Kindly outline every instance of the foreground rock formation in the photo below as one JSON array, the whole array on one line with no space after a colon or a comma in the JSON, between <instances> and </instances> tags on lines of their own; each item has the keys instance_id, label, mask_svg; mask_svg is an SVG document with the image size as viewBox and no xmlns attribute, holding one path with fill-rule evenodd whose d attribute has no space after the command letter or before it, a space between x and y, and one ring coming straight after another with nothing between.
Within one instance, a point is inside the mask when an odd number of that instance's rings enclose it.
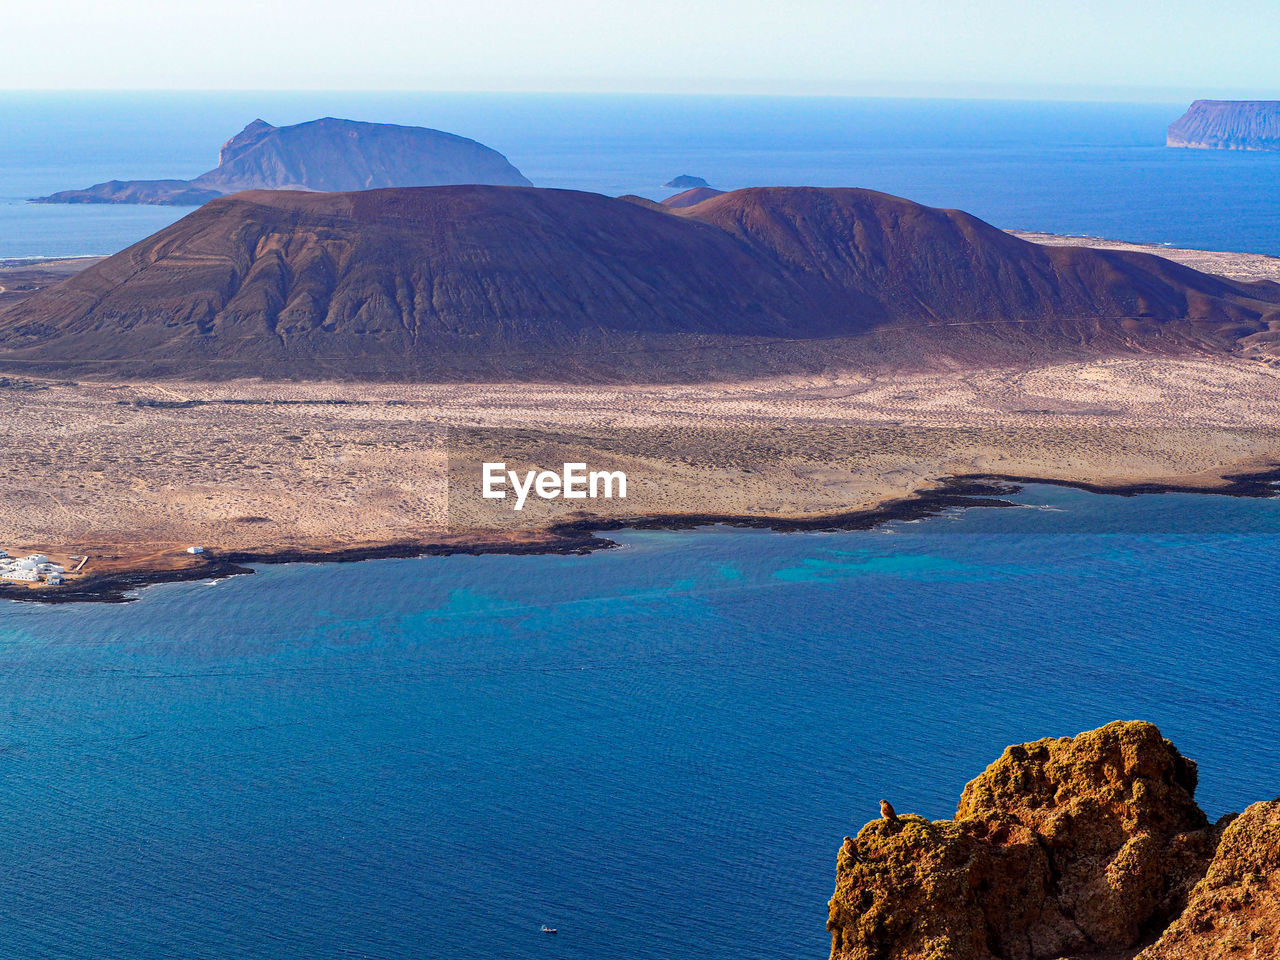
<instances>
[{"instance_id":1,"label":"foreground rock formation","mask_svg":"<svg viewBox=\"0 0 1280 960\"><path fill-rule=\"evenodd\" d=\"M935 369L1144 353L1265 351L1280 339L1280 285L1215 277L1145 253L1030 244L969 215L866 190L761 187L717 195L680 209L575 191L483 186L453 186L326 193L249 191L213 201L159 233L0 314L0 362L65 374L345 377L430 380L689 381L854 368Z\"/></svg>"},{"instance_id":2,"label":"foreground rock formation","mask_svg":"<svg viewBox=\"0 0 1280 960\"><path fill-rule=\"evenodd\" d=\"M833 960L1055 960L1061 958L1188 960L1196 958L1277 956L1275 927L1280 918L1280 884L1271 878L1280 867L1280 801L1253 806L1240 818L1211 825L1194 801L1197 768L1149 723L1119 722L1076 736L1014 746L965 788L954 820L932 822L912 815L869 823L839 850L836 891L828 907Z\"/></svg>"},{"instance_id":3,"label":"foreground rock formation","mask_svg":"<svg viewBox=\"0 0 1280 960\"><path fill-rule=\"evenodd\" d=\"M1240 101L1196 100L1184 115L1169 126L1167 135L1166 146L1205 149L1280 150L1280 101Z\"/></svg>"},{"instance_id":4,"label":"foreground rock formation","mask_svg":"<svg viewBox=\"0 0 1280 960\"><path fill-rule=\"evenodd\" d=\"M1205 877L1195 887L1184 911L1153 945L1141 953L1139 960L1217 960L1280 957L1280 800L1253 804L1226 827Z\"/></svg>"},{"instance_id":5,"label":"foreground rock formation","mask_svg":"<svg viewBox=\"0 0 1280 960\"><path fill-rule=\"evenodd\" d=\"M85 189L62 191L33 201L44 203L112 203L198 206L220 196L244 190L265 189L325 191L347 191L389 187L461 184L530 185L528 181L499 153L475 141L441 131L416 127L327 118L278 128L258 118L222 146L217 167L192 180L107 181Z\"/></svg>"}]
</instances>

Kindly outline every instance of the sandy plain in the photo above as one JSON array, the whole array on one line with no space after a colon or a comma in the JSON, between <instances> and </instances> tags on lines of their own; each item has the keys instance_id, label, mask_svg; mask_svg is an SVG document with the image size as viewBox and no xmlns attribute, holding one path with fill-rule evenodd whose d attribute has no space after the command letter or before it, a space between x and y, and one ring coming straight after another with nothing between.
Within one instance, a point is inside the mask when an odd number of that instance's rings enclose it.
<instances>
[{"instance_id":1,"label":"sandy plain","mask_svg":"<svg viewBox=\"0 0 1280 960\"><path fill-rule=\"evenodd\" d=\"M1036 367L871 376L849 374L690 386L438 385L236 382L68 382L8 375L0 379L0 547L12 554L88 555L84 583L126 572L200 574L221 559L380 551L391 545L453 549L521 549L564 546L556 527L655 517L812 518L863 511L939 489L947 478L986 475L1040 478L1118 488L1142 483L1202 489L1223 488L1229 475L1266 472L1280 465L1280 370L1250 359L1199 356L1123 357ZM627 499L530 500L523 511L481 496L480 468L488 460L523 469L575 462L628 474ZM1277 258L1154 248L1153 252L1229 275L1280 280ZM209 548L203 557L185 553L196 544Z\"/></svg>"}]
</instances>

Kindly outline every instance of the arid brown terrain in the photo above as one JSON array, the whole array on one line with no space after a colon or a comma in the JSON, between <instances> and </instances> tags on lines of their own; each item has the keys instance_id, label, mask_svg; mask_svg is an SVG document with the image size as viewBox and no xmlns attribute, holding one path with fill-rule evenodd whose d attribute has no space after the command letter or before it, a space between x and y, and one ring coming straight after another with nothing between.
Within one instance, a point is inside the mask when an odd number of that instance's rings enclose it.
<instances>
[{"instance_id":1,"label":"arid brown terrain","mask_svg":"<svg viewBox=\"0 0 1280 960\"><path fill-rule=\"evenodd\" d=\"M176 223L62 283L0 310L0 367L63 377L333 379L418 382L701 383L837 371L940 370L1056 362L1121 355L1205 353L1269 357L1280 335L1280 284L1212 275L1145 252L1028 243L961 211L940 209L864 189L757 188L732 191L681 209L575 191L463 185L331 194L252 190L212 201Z\"/></svg>"},{"instance_id":2,"label":"arid brown terrain","mask_svg":"<svg viewBox=\"0 0 1280 960\"><path fill-rule=\"evenodd\" d=\"M592 387L537 385L368 385L312 383L61 382L7 377L0 392L6 455L0 459L0 546L13 553L89 554L88 573L204 562L182 552L194 543L218 552L319 552L392 543L461 543L542 536L549 526L588 514L616 518L659 516L809 517L858 511L934 488L947 475L995 474L1116 485L1152 482L1214 489L1227 474L1269 469L1280 457L1280 370L1239 359L1131 358L1018 369L892 376L785 379L695 387ZM501 460L514 466L552 467L575 461L628 474L628 499L575 501L531 499L522 512L480 496L480 463Z\"/></svg>"},{"instance_id":3,"label":"arid brown terrain","mask_svg":"<svg viewBox=\"0 0 1280 960\"><path fill-rule=\"evenodd\" d=\"M28 298L37 291L60 282L101 261L101 257L16 260L0 260L0 311L6 306Z\"/></svg>"}]
</instances>

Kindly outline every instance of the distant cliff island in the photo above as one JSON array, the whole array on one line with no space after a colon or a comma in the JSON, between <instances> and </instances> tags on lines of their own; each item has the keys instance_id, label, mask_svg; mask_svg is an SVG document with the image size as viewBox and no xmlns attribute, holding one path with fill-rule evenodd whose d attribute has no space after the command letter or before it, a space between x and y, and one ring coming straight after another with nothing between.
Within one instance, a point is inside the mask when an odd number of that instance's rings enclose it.
<instances>
[{"instance_id":1,"label":"distant cliff island","mask_svg":"<svg viewBox=\"0 0 1280 960\"><path fill-rule=\"evenodd\" d=\"M1185 114L1168 127L1166 144L1170 147L1267 151L1280 149L1280 101L1240 101L1196 100Z\"/></svg>"},{"instance_id":2,"label":"distant cliff island","mask_svg":"<svg viewBox=\"0 0 1280 960\"><path fill-rule=\"evenodd\" d=\"M681 174L662 185L669 188L686 189L701 187L709 187L708 181L701 177L685 174Z\"/></svg>"},{"instance_id":3,"label":"distant cliff island","mask_svg":"<svg viewBox=\"0 0 1280 960\"><path fill-rule=\"evenodd\" d=\"M217 167L190 181L172 179L104 182L85 189L63 191L31 201L41 203L113 203L197 206L223 195L251 189L275 189L335 192L394 187L470 184L526 186L532 185L502 154L473 140L429 128L325 118L282 128L257 118L222 146Z\"/></svg>"}]
</instances>

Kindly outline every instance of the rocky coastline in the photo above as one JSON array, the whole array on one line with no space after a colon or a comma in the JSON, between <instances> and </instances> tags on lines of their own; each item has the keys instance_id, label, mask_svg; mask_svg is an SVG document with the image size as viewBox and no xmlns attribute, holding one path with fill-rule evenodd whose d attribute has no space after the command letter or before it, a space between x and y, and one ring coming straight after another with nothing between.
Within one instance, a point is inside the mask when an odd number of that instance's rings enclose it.
<instances>
[{"instance_id":1,"label":"rocky coastline","mask_svg":"<svg viewBox=\"0 0 1280 960\"><path fill-rule=\"evenodd\" d=\"M137 600L137 590L155 584L225 578L253 573L253 565L292 563L337 563L454 555L481 555L584 554L618 546L602 534L624 530L686 530L715 525L785 532L869 530L889 522L927 519L958 508L1017 506L1009 499L1026 485L1044 484L1120 496L1181 492L1244 497L1272 497L1280 480L1280 465L1256 472L1224 475L1222 485L1215 488L1171 483L1145 483L1109 486L1074 481L984 474L944 478L936 488L861 510L807 517L722 515L696 513L624 517L586 516L514 537L481 530L428 540L306 550L285 548L265 551L207 551L178 568L150 569L145 567L73 580L59 587L32 588L0 584L0 599L49 604L88 602L122 603Z\"/></svg>"}]
</instances>

